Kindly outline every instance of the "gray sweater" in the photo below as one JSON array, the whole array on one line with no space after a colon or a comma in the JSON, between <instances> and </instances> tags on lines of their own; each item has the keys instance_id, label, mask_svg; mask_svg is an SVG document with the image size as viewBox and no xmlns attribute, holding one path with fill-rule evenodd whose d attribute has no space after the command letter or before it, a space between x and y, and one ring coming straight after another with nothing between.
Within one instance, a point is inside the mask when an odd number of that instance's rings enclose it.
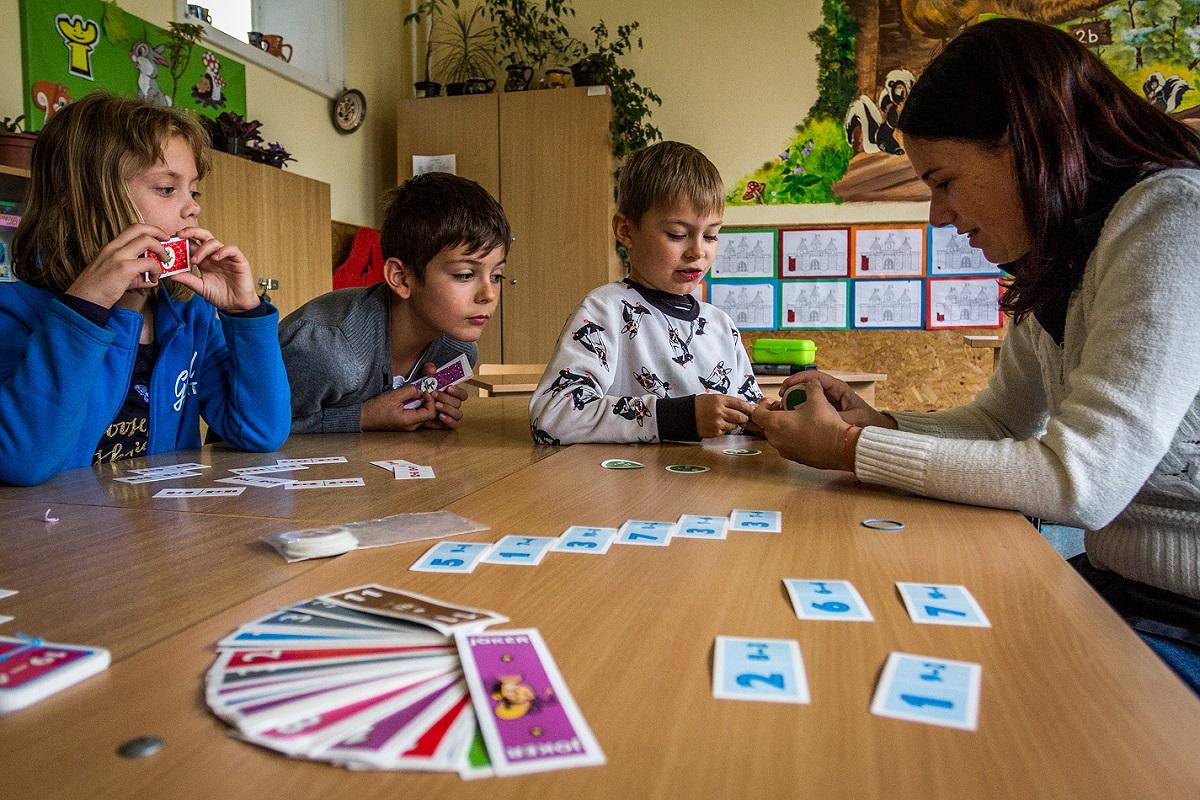
<instances>
[{"instance_id":1,"label":"gray sweater","mask_svg":"<svg viewBox=\"0 0 1200 800\"><path fill-rule=\"evenodd\" d=\"M1085 528L1089 561L1126 577L1200 600L1200 237L1200 170L1166 170L1141 181L1123 196L1109 216L1069 304L1062 348L1030 316L1011 328L988 386L968 406L929 414L894 413L901 430L868 427L856 448L856 474L860 479L946 500L1010 509Z\"/></svg>"},{"instance_id":2,"label":"gray sweater","mask_svg":"<svg viewBox=\"0 0 1200 800\"><path fill-rule=\"evenodd\" d=\"M337 290L315 298L287 316L280 324L280 342L291 387L292 433L358 432L361 428L362 403L393 387L389 333L389 286L382 282L369 287L359 287ZM464 352L474 366L477 358L477 345L442 336L429 343L419 358L413 375L405 376L399 386L415 378L426 361L441 366Z\"/></svg>"}]
</instances>

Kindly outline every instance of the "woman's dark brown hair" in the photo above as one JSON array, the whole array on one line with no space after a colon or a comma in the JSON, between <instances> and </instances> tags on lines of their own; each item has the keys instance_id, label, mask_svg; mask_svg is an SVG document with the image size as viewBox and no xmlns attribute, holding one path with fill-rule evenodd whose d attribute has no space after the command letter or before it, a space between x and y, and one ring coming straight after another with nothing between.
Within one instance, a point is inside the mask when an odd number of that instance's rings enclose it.
<instances>
[{"instance_id":1,"label":"woman's dark brown hair","mask_svg":"<svg viewBox=\"0 0 1200 800\"><path fill-rule=\"evenodd\" d=\"M1065 32L1043 24L1017 19L991 19L974 25L957 36L933 59L914 85L897 126L905 135L919 138L964 140L994 147L1011 145L1026 224L1032 244L1030 252L1006 269L1015 275L1001 305L1016 318L1065 303L1084 269L1090 248L1080 247L1074 222L1111 204L1121 192L1149 172L1166 167L1200 167L1200 138L1186 126L1155 108L1127 87L1091 52Z\"/></svg>"}]
</instances>

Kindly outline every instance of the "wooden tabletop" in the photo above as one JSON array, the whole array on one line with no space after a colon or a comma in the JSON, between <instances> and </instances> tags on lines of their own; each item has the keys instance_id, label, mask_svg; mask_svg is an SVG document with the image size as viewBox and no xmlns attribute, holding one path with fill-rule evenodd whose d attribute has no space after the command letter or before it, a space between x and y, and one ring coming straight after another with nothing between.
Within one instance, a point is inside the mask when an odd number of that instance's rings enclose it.
<instances>
[{"instance_id":1,"label":"wooden tabletop","mask_svg":"<svg viewBox=\"0 0 1200 800\"><path fill-rule=\"evenodd\" d=\"M222 444L86 469L67 470L41 486L29 488L0 487L0 511L6 502L49 502L136 509L177 511L331 522L353 522L397 513L435 510L551 453L549 448L535 446L530 438L526 399L490 399L465 402L462 425L457 431L431 430L359 434L319 434L290 437L280 451L271 454L241 452ZM273 464L279 458L345 456L348 462L320 465L277 475L303 480L362 477L369 491L348 488L293 490L248 488L241 496L157 500L152 496L165 487L229 487L214 480L235 476L229 469ZM199 477L140 484L123 484L114 479L133 476L133 468L195 462L212 466ZM434 467L436 479L397 481L391 473L369 462L399 458Z\"/></svg>"},{"instance_id":2,"label":"wooden tabletop","mask_svg":"<svg viewBox=\"0 0 1200 800\"><path fill-rule=\"evenodd\" d=\"M513 395L529 395L536 389L541 377L540 373L506 373L490 375L477 375L467 381L470 384L498 396ZM878 373L824 370L829 374L847 383L854 385L873 384L887 379L887 373ZM767 375L755 374L756 380L761 385L781 384L787 376L781 375Z\"/></svg>"},{"instance_id":3,"label":"wooden tabletop","mask_svg":"<svg viewBox=\"0 0 1200 800\"><path fill-rule=\"evenodd\" d=\"M446 508L492 526L464 540L491 541L505 534L555 535L570 524L615 525L629 518L674 520L681 513L727 514L733 507L782 510L783 534L731 533L727 541L677 540L665 549L614 545L606 557L550 553L538 568L481 565L470 575L415 574L407 569L429 545L420 542L348 554L293 573L294 577L224 608L200 594L193 602L212 610L174 635L115 663L108 671L0 722L0 770L13 797L228 797L701 798L812 796L844 797L1065 798L1188 797L1199 784L1200 703L1018 514L944 503L863 487L845 475L813 471L780 459L762 440L724 439L701 446L581 445L560 449L453 501ZM603 767L466 783L451 775L361 773L280 757L235 739L204 707L201 686L217 640L257 616L301 599L366 582L379 582L506 613L513 627L539 627L609 760ZM966 732L877 717L867 711L884 659L896 650L981 663L983 674L979 730ZM796 639L803 652L813 703L800 706L714 700L711 695L712 643L718 634ZM895 590L895 581L963 583L977 598L994 626L986 629L914 625ZM785 577L851 579L877 620L861 624L798 621L780 582ZM167 747L154 758L127 762L113 753L120 742L145 733L164 737ZM873 532L859 525L867 517L890 517L908 524L901 534ZM642 470L603 470L604 458L631 458L646 464ZM671 474L663 468L670 463L706 464L707 474ZM70 558L50 547L42 556L70 575ZM751 444L760 456L724 456L722 447ZM129 584L153 583L153 569L127 573ZM240 581L236 573L223 573L212 584ZM102 624L85 641L104 644ZM384 491L372 482L359 496ZM30 588L30 614L40 592Z\"/></svg>"}]
</instances>

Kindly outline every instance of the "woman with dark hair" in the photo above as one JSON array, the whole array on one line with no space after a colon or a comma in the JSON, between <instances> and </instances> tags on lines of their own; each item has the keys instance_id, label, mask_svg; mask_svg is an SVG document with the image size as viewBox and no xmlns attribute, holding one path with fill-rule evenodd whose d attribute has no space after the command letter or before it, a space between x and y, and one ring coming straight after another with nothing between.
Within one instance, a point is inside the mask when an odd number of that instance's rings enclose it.
<instances>
[{"instance_id":1,"label":"woman with dark hair","mask_svg":"<svg viewBox=\"0 0 1200 800\"><path fill-rule=\"evenodd\" d=\"M898 125L915 172L931 189L930 224L952 226L1012 275L1001 305L1014 319L990 383L969 405L936 413L877 412L840 381L813 371L790 377L783 388L803 382L810 399L791 413L760 406L753 418L783 455L810 466L853 471L860 480L946 500L1011 509L1086 528L1086 553L1072 562L1188 682L1200 692L1200 327L1200 139L1188 128L1150 105L1121 83L1097 57L1062 31L1030 21L996 19L976 24L951 41L916 81Z\"/></svg>"}]
</instances>

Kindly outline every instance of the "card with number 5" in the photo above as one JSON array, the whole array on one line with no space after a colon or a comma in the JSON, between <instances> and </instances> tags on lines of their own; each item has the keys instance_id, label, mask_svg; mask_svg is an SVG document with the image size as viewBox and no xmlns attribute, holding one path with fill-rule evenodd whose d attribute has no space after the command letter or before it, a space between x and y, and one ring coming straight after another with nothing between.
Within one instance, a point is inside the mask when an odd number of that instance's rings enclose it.
<instances>
[{"instance_id":1,"label":"card with number 5","mask_svg":"<svg viewBox=\"0 0 1200 800\"><path fill-rule=\"evenodd\" d=\"M806 704L810 702L810 695L798 642L789 640L717 636L714 648L713 679L713 696L719 699L725 699Z\"/></svg>"},{"instance_id":2,"label":"card with number 5","mask_svg":"<svg viewBox=\"0 0 1200 800\"><path fill-rule=\"evenodd\" d=\"M873 617L858 591L848 580L833 580L797 579L787 578L784 582L798 619L840 620L845 621L873 621Z\"/></svg>"},{"instance_id":3,"label":"card with number 5","mask_svg":"<svg viewBox=\"0 0 1200 800\"><path fill-rule=\"evenodd\" d=\"M443 541L436 544L428 550L410 567L410 571L446 573L470 573L493 545L486 543Z\"/></svg>"},{"instance_id":4,"label":"card with number 5","mask_svg":"<svg viewBox=\"0 0 1200 800\"><path fill-rule=\"evenodd\" d=\"M976 600L964 586L897 582L897 587L914 622L924 624L981 627L991 627L990 622Z\"/></svg>"}]
</instances>

